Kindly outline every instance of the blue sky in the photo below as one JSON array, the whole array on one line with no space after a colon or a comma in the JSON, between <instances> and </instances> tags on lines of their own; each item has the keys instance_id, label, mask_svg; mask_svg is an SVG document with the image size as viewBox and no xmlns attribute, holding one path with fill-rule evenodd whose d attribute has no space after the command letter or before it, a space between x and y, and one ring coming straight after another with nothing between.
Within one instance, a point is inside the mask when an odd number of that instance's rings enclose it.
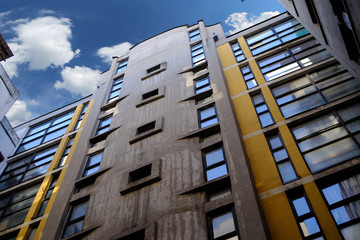
<instances>
[{"instance_id":1,"label":"blue sky","mask_svg":"<svg viewBox=\"0 0 360 240\"><path fill-rule=\"evenodd\" d=\"M86 0L64 0L60 1L38 0L27 1L19 0L0 0L1 5L0 16L0 31L15 55L3 64L11 79L21 95L7 115L10 121L15 125L53 110L89 94L94 90L99 73L110 67L111 56L123 54L134 44L177 26L195 24L200 20L204 20L205 24L209 25L221 22L225 32L232 33L259 21L285 11L283 7L275 0L228 0L217 1L213 0L180 1L160 0L106 0L102 1Z\"/></svg>"}]
</instances>

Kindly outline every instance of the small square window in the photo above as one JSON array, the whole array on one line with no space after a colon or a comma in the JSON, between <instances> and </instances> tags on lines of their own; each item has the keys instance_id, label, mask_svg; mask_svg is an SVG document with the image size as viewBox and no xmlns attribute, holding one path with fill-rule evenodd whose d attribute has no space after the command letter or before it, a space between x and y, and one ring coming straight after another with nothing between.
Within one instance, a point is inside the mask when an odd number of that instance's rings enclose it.
<instances>
[{"instance_id":1,"label":"small square window","mask_svg":"<svg viewBox=\"0 0 360 240\"><path fill-rule=\"evenodd\" d=\"M119 63L118 68L117 66L116 74L118 74L122 72L127 68L128 60L126 60L128 59L124 60L120 62Z\"/></svg>"},{"instance_id":2,"label":"small square window","mask_svg":"<svg viewBox=\"0 0 360 240\"><path fill-rule=\"evenodd\" d=\"M112 116L105 118L100 120L98 126L97 130L95 135L99 135L103 133L108 131L110 129L110 125L112 120Z\"/></svg>"},{"instance_id":3,"label":"small square window","mask_svg":"<svg viewBox=\"0 0 360 240\"><path fill-rule=\"evenodd\" d=\"M189 38L190 42L201 38L200 31L199 29L195 29L195 30L189 32Z\"/></svg>"},{"instance_id":4,"label":"small square window","mask_svg":"<svg viewBox=\"0 0 360 240\"><path fill-rule=\"evenodd\" d=\"M147 69L147 72L148 74L155 71L160 69L161 65L159 64L151 68Z\"/></svg>"},{"instance_id":5,"label":"small square window","mask_svg":"<svg viewBox=\"0 0 360 240\"><path fill-rule=\"evenodd\" d=\"M151 169L152 165L150 164L135 170L129 173L129 182L134 182L138 180L151 175Z\"/></svg>"},{"instance_id":6,"label":"small square window","mask_svg":"<svg viewBox=\"0 0 360 240\"><path fill-rule=\"evenodd\" d=\"M154 89L156 90L153 90L142 95L142 100L144 100L151 97L156 95L159 94L159 89Z\"/></svg>"},{"instance_id":7,"label":"small square window","mask_svg":"<svg viewBox=\"0 0 360 240\"><path fill-rule=\"evenodd\" d=\"M74 234L81 231L82 229L83 224L85 216L88 206L88 201L86 201L72 206L70 213L68 217L67 223L65 227L65 229L63 233L63 238L65 238Z\"/></svg>"},{"instance_id":8,"label":"small square window","mask_svg":"<svg viewBox=\"0 0 360 240\"><path fill-rule=\"evenodd\" d=\"M228 174L228 171L222 146L216 148L212 148L208 150L203 151L204 168L206 181L210 181L225 175Z\"/></svg>"},{"instance_id":9,"label":"small square window","mask_svg":"<svg viewBox=\"0 0 360 240\"><path fill-rule=\"evenodd\" d=\"M215 106L212 106L198 111L199 117L199 122L200 128L204 128L213 124L217 123L218 121L217 115L216 112Z\"/></svg>"},{"instance_id":10,"label":"small square window","mask_svg":"<svg viewBox=\"0 0 360 240\"><path fill-rule=\"evenodd\" d=\"M233 208L226 208L224 209L219 209L214 212L215 213L210 213L208 216L209 232L209 239L214 240L226 239L237 240L239 239L238 234L238 230L236 222L235 212Z\"/></svg>"},{"instance_id":11,"label":"small square window","mask_svg":"<svg viewBox=\"0 0 360 240\"><path fill-rule=\"evenodd\" d=\"M199 79L194 80L195 95L196 94L197 94L205 91L211 89L209 77L207 76L205 77L203 77Z\"/></svg>"},{"instance_id":12,"label":"small square window","mask_svg":"<svg viewBox=\"0 0 360 240\"><path fill-rule=\"evenodd\" d=\"M155 128L155 121L154 121L152 122L151 122L142 126L137 129L137 135L141 134L145 132Z\"/></svg>"}]
</instances>

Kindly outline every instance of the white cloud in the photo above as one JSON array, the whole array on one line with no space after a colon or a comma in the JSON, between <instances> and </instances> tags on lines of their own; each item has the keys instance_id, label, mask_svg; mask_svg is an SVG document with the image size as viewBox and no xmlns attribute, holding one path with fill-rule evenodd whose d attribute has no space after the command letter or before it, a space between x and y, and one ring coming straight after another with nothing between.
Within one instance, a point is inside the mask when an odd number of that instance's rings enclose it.
<instances>
[{"instance_id":1,"label":"white cloud","mask_svg":"<svg viewBox=\"0 0 360 240\"><path fill-rule=\"evenodd\" d=\"M37 12L41 15L51 15L49 14L54 15L56 12L55 11L46 9L42 9Z\"/></svg>"},{"instance_id":2,"label":"white cloud","mask_svg":"<svg viewBox=\"0 0 360 240\"><path fill-rule=\"evenodd\" d=\"M18 73L19 66L25 64L31 70L44 70L50 67L62 67L81 52L79 49L73 51L69 40L72 36L70 19L66 18L59 18L51 16L47 16L43 17L39 17L31 20L27 19L19 19L11 22L12 28L16 33L16 37L7 41L10 48L15 55L9 59L3 64L11 77L16 76ZM10 24L10 20L6 23Z\"/></svg>"},{"instance_id":3,"label":"white cloud","mask_svg":"<svg viewBox=\"0 0 360 240\"><path fill-rule=\"evenodd\" d=\"M112 46L108 47L104 47L100 48L97 52L97 55L103 59L103 62L111 64L112 62L112 58L113 56L117 56L119 57L129 52L129 49L133 46L131 43L127 42L125 42Z\"/></svg>"},{"instance_id":4,"label":"white cloud","mask_svg":"<svg viewBox=\"0 0 360 240\"><path fill-rule=\"evenodd\" d=\"M234 28L234 29L229 31L229 34L232 34L249 27L265 20L272 17L281 14L277 11L273 12L265 12L259 13L261 14L257 16L255 15L249 15L249 13L245 12L240 12L232 13L225 21L226 24Z\"/></svg>"},{"instance_id":5,"label":"white cloud","mask_svg":"<svg viewBox=\"0 0 360 240\"><path fill-rule=\"evenodd\" d=\"M29 104L34 106L39 104L37 101L33 100L24 100L26 101L21 100L17 100L10 109L6 115L12 126L15 126L20 124L31 119L33 116L33 115L28 109Z\"/></svg>"},{"instance_id":6,"label":"white cloud","mask_svg":"<svg viewBox=\"0 0 360 240\"><path fill-rule=\"evenodd\" d=\"M69 91L74 94L80 94L83 96L93 93L95 89L101 73L99 70L94 70L90 68L82 66L75 66L74 68L66 67L63 69L61 73L63 80L62 82L58 80L54 86L57 89L65 89Z\"/></svg>"}]
</instances>

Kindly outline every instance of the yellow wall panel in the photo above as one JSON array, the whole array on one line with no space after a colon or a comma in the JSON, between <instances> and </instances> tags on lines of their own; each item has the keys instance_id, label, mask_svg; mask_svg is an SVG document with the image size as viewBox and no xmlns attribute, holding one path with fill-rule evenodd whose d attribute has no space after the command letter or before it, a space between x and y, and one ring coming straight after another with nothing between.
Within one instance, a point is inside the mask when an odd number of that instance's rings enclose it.
<instances>
[{"instance_id":1,"label":"yellow wall panel","mask_svg":"<svg viewBox=\"0 0 360 240\"><path fill-rule=\"evenodd\" d=\"M268 107L275 122L279 122L285 120L280 111L279 107L278 107L276 102L272 95L270 90L268 86L265 86L261 88L262 92Z\"/></svg>"},{"instance_id":2,"label":"yellow wall panel","mask_svg":"<svg viewBox=\"0 0 360 240\"><path fill-rule=\"evenodd\" d=\"M237 119L238 119L242 134L245 135L258 130L261 129L261 126L251 100L250 95L246 94L234 99L233 98L233 103L236 113Z\"/></svg>"},{"instance_id":3,"label":"yellow wall panel","mask_svg":"<svg viewBox=\"0 0 360 240\"><path fill-rule=\"evenodd\" d=\"M253 59L254 60L250 60L249 63L251 69L256 80L259 86L260 85L264 84L266 83L265 79L262 74L260 69L257 64L255 60Z\"/></svg>"},{"instance_id":4,"label":"yellow wall panel","mask_svg":"<svg viewBox=\"0 0 360 240\"><path fill-rule=\"evenodd\" d=\"M226 68L237 63L234 56L233 52L229 44L229 42L218 47L217 48L218 55L223 68Z\"/></svg>"},{"instance_id":5,"label":"yellow wall panel","mask_svg":"<svg viewBox=\"0 0 360 240\"><path fill-rule=\"evenodd\" d=\"M284 142L286 148L288 152L293 164L296 171L299 176L303 178L304 177L311 175L310 171L309 171L304 159L303 158L290 131L287 125L283 125L279 127L279 131Z\"/></svg>"},{"instance_id":6,"label":"yellow wall panel","mask_svg":"<svg viewBox=\"0 0 360 240\"><path fill-rule=\"evenodd\" d=\"M313 209L316 215L320 225L324 233L327 240L341 240L342 238L331 215L331 214L326 206L324 199L323 199L319 190L314 182L311 182L304 185L305 190L308 197L311 203Z\"/></svg>"},{"instance_id":7,"label":"yellow wall panel","mask_svg":"<svg viewBox=\"0 0 360 240\"><path fill-rule=\"evenodd\" d=\"M248 46L244 37L240 37L239 39L238 37L238 41L243 52L247 59L252 58L252 54Z\"/></svg>"},{"instance_id":8,"label":"yellow wall panel","mask_svg":"<svg viewBox=\"0 0 360 240\"><path fill-rule=\"evenodd\" d=\"M289 203L285 193L281 193L261 200L261 203L269 229L271 237L271 239L278 240L301 240L302 238L299 229L295 220Z\"/></svg>"},{"instance_id":9,"label":"yellow wall panel","mask_svg":"<svg viewBox=\"0 0 360 240\"><path fill-rule=\"evenodd\" d=\"M283 186L279 175L273 158L264 135L261 134L254 137L245 140L245 145L247 154L249 158L250 163L256 186L259 193L281 186Z\"/></svg>"},{"instance_id":10,"label":"yellow wall panel","mask_svg":"<svg viewBox=\"0 0 360 240\"><path fill-rule=\"evenodd\" d=\"M231 96L235 96L235 95L247 90L247 88L244 80L238 67L234 67L225 71L225 75L230 93Z\"/></svg>"}]
</instances>

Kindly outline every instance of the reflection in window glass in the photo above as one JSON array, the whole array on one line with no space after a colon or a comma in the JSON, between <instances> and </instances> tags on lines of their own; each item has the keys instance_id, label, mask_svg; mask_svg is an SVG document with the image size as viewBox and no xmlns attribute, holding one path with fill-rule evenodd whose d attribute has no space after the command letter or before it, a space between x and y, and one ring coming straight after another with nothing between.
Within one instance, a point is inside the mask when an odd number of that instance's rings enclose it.
<instances>
[{"instance_id":1,"label":"reflection in window glass","mask_svg":"<svg viewBox=\"0 0 360 240\"><path fill-rule=\"evenodd\" d=\"M252 100L257 114L260 121L262 127L265 127L273 124L274 122L274 121L268 108L262 93L258 93L260 94L254 95L252 96Z\"/></svg>"},{"instance_id":2,"label":"reflection in window glass","mask_svg":"<svg viewBox=\"0 0 360 240\"><path fill-rule=\"evenodd\" d=\"M208 151L204 152L204 156L205 176L207 181L209 181L225 175L228 173L225 158L222 147Z\"/></svg>"},{"instance_id":3,"label":"reflection in window glass","mask_svg":"<svg viewBox=\"0 0 360 240\"><path fill-rule=\"evenodd\" d=\"M293 128L292 131L297 141L299 148L303 155L306 161L308 166L313 173L327 168L356 157L360 155L359 143L355 136L349 135L349 126L358 120L355 118L347 120L341 118L341 114L332 113L321 117ZM338 111L340 113L345 112L360 104L356 104L342 109ZM341 119L342 121L338 121L337 119Z\"/></svg>"},{"instance_id":4,"label":"reflection in window glass","mask_svg":"<svg viewBox=\"0 0 360 240\"><path fill-rule=\"evenodd\" d=\"M199 110L199 120L200 128L203 128L209 126L218 122L217 114L216 113L215 106L214 106L201 110Z\"/></svg>"},{"instance_id":5,"label":"reflection in window glass","mask_svg":"<svg viewBox=\"0 0 360 240\"><path fill-rule=\"evenodd\" d=\"M65 238L74 234L81 231L82 229L83 224L88 205L88 201L81 203L72 207L71 212L68 219L63 235L63 238Z\"/></svg>"},{"instance_id":6,"label":"reflection in window glass","mask_svg":"<svg viewBox=\"0 0 360 240\"><path fill-rule=\"evenodd\" d=\"M87 163L86 167L84 171L83 177L87 176L97 171L98 171L103 154L102 152L95 155L89 157Z\"/></svg>"}]
</instances>

